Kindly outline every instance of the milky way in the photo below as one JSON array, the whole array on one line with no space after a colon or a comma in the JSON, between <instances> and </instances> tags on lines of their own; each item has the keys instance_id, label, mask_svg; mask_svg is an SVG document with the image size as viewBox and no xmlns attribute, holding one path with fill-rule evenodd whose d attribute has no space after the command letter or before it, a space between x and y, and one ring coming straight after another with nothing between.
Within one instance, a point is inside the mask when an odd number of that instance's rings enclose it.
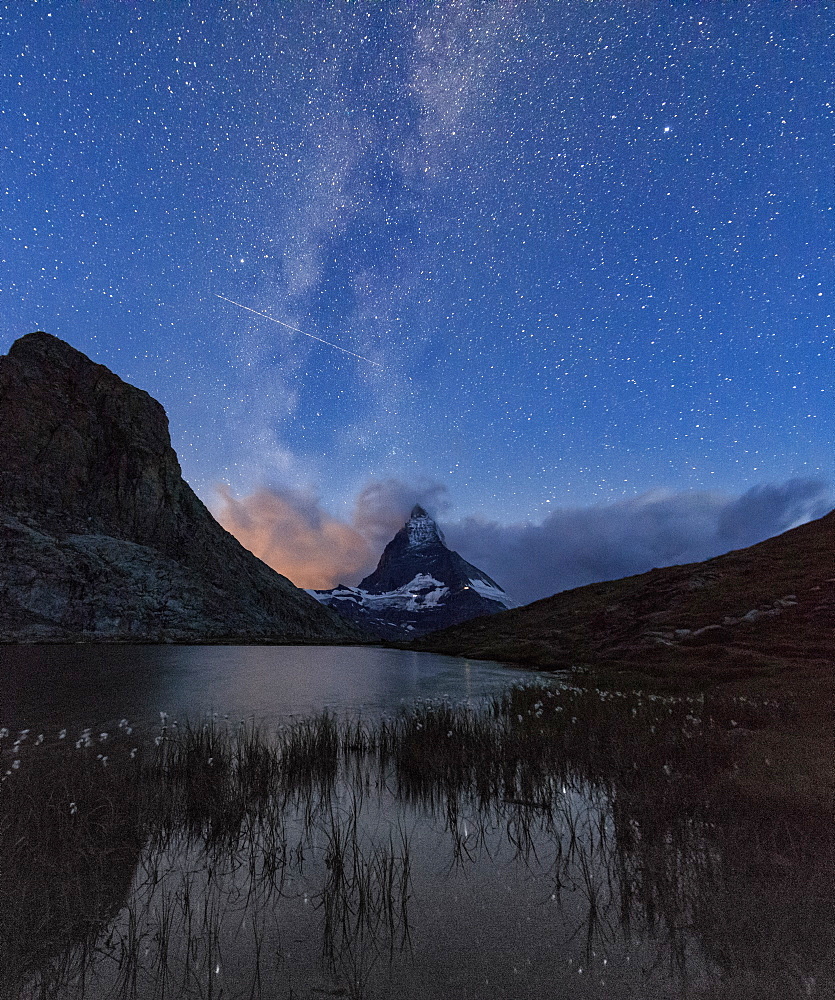
<instances>
[{"instance_id":1,"label":"milky way","mask_svg":"<svg viewBox=\"0 0 835 1000\"><path fill-rule=\"evenodd\" d=\"M388 478L446 487L450 516L478 515L504 523L540 520L556 507L625 502L648 491L717 491L736 496L761 483L833 477L832 328L833 83L835 11L830 3L403 2L288 3L10 3L0 6L0 122L2 126L2 246L0 250L0 351L26 331L42 328L63 338L164 402L186 477L209 502L218 482L243 496L268 485L306 491L339 516L365 483ZM360 356L353 357L220 302L220 294Z\"/></svg>"}]
</instances>

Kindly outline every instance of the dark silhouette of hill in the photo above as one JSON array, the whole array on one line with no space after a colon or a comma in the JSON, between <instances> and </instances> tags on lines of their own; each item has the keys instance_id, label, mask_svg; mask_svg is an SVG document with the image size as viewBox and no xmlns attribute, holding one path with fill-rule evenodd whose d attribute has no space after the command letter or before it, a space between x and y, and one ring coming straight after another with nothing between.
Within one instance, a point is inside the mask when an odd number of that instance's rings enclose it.
<instances>
[{"instance_id":1,"label":"dark silhouette of hill","mask_svg":"<svg viewBox=\"0 0 835 1000\"><path fill-rule=\"evenodd\" d=\"M514 662L548 669L609 666L653 673L728 678L756 671L816 663L830 666L835 658L835 516L835 511L763 542L703 562L652 570L647 573L566 591L534 603L435 632L411 642L410 648L463 656Z\"/></svg>"},{"instance_id":2,"label":"dark silhouette of hill","mask_svg":"<svg viewBox=\"0 0 835 1000\"><path fill-rule=\"evenodd\" d=\"M157 401L57 338L38 331L18 339L0 362L0 638L6 641L75 640L204 641L337 641L359 637L357 630L257 559L220 526L181 477L181 469L170 442L166 412Z\"/></svg>"}]
</instances>

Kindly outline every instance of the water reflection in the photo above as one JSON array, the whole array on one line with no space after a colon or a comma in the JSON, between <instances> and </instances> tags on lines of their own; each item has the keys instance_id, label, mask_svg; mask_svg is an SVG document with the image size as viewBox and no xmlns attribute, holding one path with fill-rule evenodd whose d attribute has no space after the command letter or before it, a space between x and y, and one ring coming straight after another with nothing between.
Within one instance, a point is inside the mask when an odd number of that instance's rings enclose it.
<instances>
[{"instance_id":1,"label":"water reflection","mask_svg":"<svg viewBox=\"0 0 835 1000\"><path fill-rule=\"evenodd\" d=\"M125 730L81 748L49 739L35 748L28 736L2 758L22 761L5 776L0 851L0 957L10 995L78 997L278 996L517 997L560 995L606 998L831 996L832 985L832 849L829 819L700 793L699 779L722 759L725 720L740 707L526 687L475 710L423 703L393 718L365 721L321 716L285 727L273 738L253 727L206 724L162 732L159 743L135 749ZM777 709L747 705L751 718Z\"/></svg>"},{"instance_id":2,"label":"water reflection","mask_svg":"<svg viewBox=\"0 0 835 1000\"><path fill-rule=\"evenodd\" d=\"M155 723L161 710L173 718L199 718L212 709L235 720L252 718L272 726L290 715L310 715L327 708L337 712L362 710L374 714L398 709L399 704L421 698L475 699L500 691L508 682L508 669L497 664L429 654L361 647L80 645L0 646L0 725L22 728L109 726L124 716L141 725Z\"/></svg>"}]
</instances>

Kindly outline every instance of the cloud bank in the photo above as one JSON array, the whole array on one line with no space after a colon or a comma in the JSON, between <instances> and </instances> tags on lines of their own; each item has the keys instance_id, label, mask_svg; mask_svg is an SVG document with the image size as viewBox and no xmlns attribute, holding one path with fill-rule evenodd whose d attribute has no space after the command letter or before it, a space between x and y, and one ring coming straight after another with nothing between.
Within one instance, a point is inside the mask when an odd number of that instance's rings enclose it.
<instances>
[{"instance_id":1,"label":"cloud bank","mask_svg":"<svg viewBox=\"0 0 835 1000\"><path fill-rule=\"evenodd\" d=\"M523 604L572 587L644 572L650 568L701 560L755 543L826 513L833 505L832 494L823 480L796 477L783 483L757 485L737 497L711 492L653 492L607 505L557 509L539 524L504 525L474 517L448 523L441 515L450 508L445 486L435 483L410 484L393 479L369 483L357 494L351 516L344 521L327 514L314 494L275 487L259 489L248 496L235 499L227 489L220 491L221 505L215 512L220 523L261 559L302 587L328 588L340 583L355 584L375 567L384 546L405 521L412 506L419 502L441 521L448 545L498 581L512 597Z\"/></svg>"},{"instance_id":2,"label":"cloud bank","mask_svg":"<svg viewBox=\"0 0 835 1000\"><path fill-rule=\"evenodd\" d=\"M448 544L496 579L516 600L525 603L580 585L636 574L657 567L703 560L765 539L827 512L834 503L825 483L814 479L793 479L784 483L755 486L736 498L708 491L675 493L655 491L609 505L558 509L541 523L504 526L474 518L444 527Z\"/></svg>"},{"instance_id":3,"label":"cloud bank","mask_svg":"<svg viewBox=\"0 0 835 1000\"><path fill-rule=\"evenodd\" d=\"M368 483L356 496L351 517L346 521L335 518L324 510L315 494L301 490L277 487L263 487L244 497L236 498L226 486L218 487L219 502L213 512L219 523L260 559L302 588L326 589L341 583L354 584L373 570L385 545L407 519L412 506L419 503L439 513L448 508L443 486L432 483L406 484L394 478Z\"/></svg>"}]
</instances>

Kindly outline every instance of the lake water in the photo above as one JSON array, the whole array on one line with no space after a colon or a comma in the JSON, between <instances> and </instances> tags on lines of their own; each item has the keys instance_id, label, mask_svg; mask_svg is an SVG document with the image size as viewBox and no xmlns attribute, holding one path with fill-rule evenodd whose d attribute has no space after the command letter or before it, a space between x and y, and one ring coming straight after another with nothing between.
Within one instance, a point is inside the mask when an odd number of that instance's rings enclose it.
<instances>
[{"instance_id":1,"label":"lake water","mask_svg":"<svg viewBox=\"0 0 835 1000\"><path fill-rule=\"evenodd\" d=\"M169 997L395 1000L572 997L588 1000L708 1000L831 996L833 920L818 841L802 817L792 815L783 834L773 814L745 813L734 800L697 808L687 788L710 768L709 746L699 742L698 706L573 689L558 678L479 661L362 647L0 646L0 750L0 999L164 1000ZM274 741L268 751L254 740L254 725ZM198 724L184 742L184 719Z\"/></svg>"},{"instance_id":2,"label":"lake water","mask_svg":"<svg viewBox=\"0 0 835 1000\"><path fill-rule=\"evenodd\" d=\"M509 683L544 676L498 664L430 654L363 647L75 645L0 646L0 725L21 729L111 727L123 717L142 727L159 724L159 712L166 712L171 719L202 719L207 712L272 725L291 716L316 714L327 708L336 713L381 714L420 699L476 700L506 688Z\"/></svg>"}]
</instances>

